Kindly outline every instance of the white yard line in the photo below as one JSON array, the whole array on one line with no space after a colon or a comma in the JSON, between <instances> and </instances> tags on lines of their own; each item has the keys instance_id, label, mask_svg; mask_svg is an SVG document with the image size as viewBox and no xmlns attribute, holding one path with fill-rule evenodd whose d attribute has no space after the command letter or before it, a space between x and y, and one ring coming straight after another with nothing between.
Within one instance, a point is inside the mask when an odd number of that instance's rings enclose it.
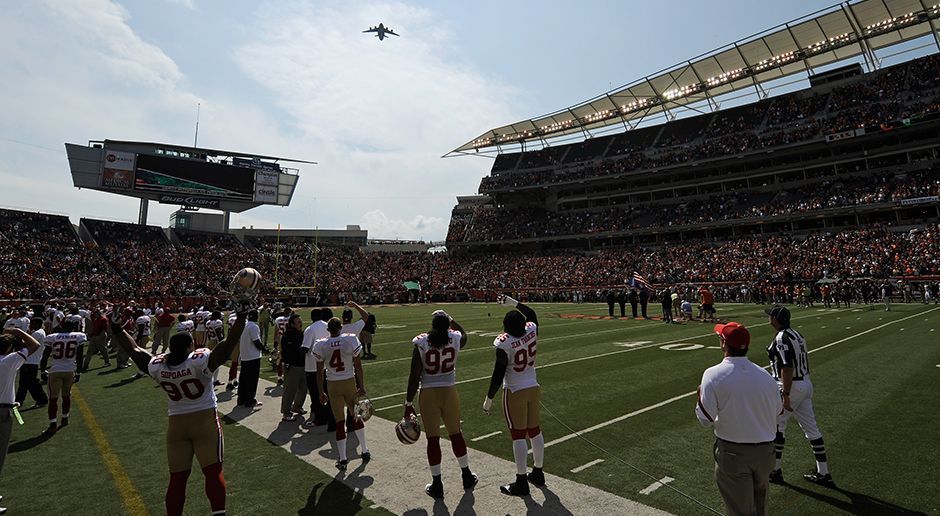
<instances>
[{"instance_id":1,"label":"white yard line","mask_svg":"<svg viewBox=\"0 0 940 516\"><path fill-rule=\"evenodd\" d=\"M666 484L674 480L673 478L666 476L640 491L638 492L644 495L648 495L655 491Z\"/></svg>"},{"instance_id":2,"label":"white yard line","mask_svg":"<svg viewBox=\"0 0 940 516\"><path fill-rule=\"evenodd\" d=\"M696 391L691 391L668 399L655 404L589 427L576 433L572 433L545 443L546 448L547 447L562 443L583 434L592 432L599 429L609 426L657 408L667 405L679 400L696 395ZM924 312L912 315L880 325L828 344L812 349L807 353L810 354L853 339L878 330L940 309L939 307Z\"/></svg>"},{"instance_id":3,"label":"white yard line","mask_svg":"<svg viewBox=\"0 0 940 516\"><path fill-rule=\"evenodd\" d=\"M472 437L471 442L476 442L498 435L502 433L501 431L497 431L490 433L473 438Z\"/></svg>"},{"instance_id":4,"label":"white yard line","mask_svg":"<svg viewBox=\"0 0 940 516\"><path fill-rule=\"evenodd\" d=\"M569 470L573 473L578 473L590 467L604 462L604 459L597 459L582 465Z\"/></svg>"}]
</instances>

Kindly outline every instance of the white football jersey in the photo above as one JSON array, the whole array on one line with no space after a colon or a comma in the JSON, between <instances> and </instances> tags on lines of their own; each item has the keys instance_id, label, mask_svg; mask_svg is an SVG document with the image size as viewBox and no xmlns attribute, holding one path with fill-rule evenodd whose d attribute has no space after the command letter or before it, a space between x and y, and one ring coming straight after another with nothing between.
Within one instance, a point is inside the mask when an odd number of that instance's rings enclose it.
<instances>
[{"instance_id":1,"label":"white football jersey","mask_svg":"<svg viewBox=\"0 0 940 516\"><path fill-rule=\"evenodd\" d=\"M194 324L192 320L186 320L188 321L178 322L177 327L177 332L180 333L184 332L188 333L192 333L194 330Z\"/></svg>"},{"instance_id":2,"label":"white football jersey","mask_svg":"<svg viewBox=\"0 0 940 516\"><path fill-rule=\"evenodd\" d=\"M455 369L457 356L460 350L461 333L453 330L448 330L449 340L442 348L435 348L429 343L427 334L423 333L412 339L422 358L424 369L420 383L422 388L455 386Z\"/></svg>"},{"instance_id":3,"label":"white football jersey","mask_svg":"<svg viewBox=\"0 0 940 516\"><path fill-rule=\"evenodd\" d=\"M172 367L166 360L167 354L162 354L152 358L148 366L148 373L160 386L168 396L168 415L170 416L189 413L217 407L217 401L213 386L213 378L208 366L210 350L203 348L194 351L180 364Z\"/></svg>"},{"instance_id":4,"label":"white football jersey","mask_svg":"<svg viewBox=\"0 0 940 516\"><path fill-rule=\"evenodd\" d=\"M355 376L353 359L361 354L362 347L356 335L350 334L342 334L338 336L316 341L313 350L313 354L317 362L322 362L326 371L326 378L330 381L346 380Z\"/></svg>"},{"instance_id":5,"label":"white football jersey","mask_svg":"<svg viewBox=\"0 0 940 516\"><path fill-rule=\"evenodd\" d=\"M231 329L234 325L237 319L237 314L233 312L229 317L227 323L228 327Z\"/></svg>"},{"instance_id":6,"label":"white football jersey","mask_svg":"<svg viewBox=\"0 0 940 516\"><path fill-rule=\"evenodd\" d=\"M218 342L223 338L224 332L224 326L222 321L217 319L213 320L211 319L205 323L206 329L206 339Z\"/></svg>"},{"instance_id":7,"label":"white football jersey","mask_svg":"<svg viewBox=\"0 0 940 516\"><path fill-rule=\"evenodd\" d=\"M211 316L211 312L204 310L196 311L193 318L195 325L195 331L205 331L205 323Z\"/></svg>"},{"instance_id":8,"label":"white football jersey","mask_svg":"<svg viewBox=\"0 0 940 516\"><path fill-rule=\"evenodd\" d=\"M518 338L503 333L494 340L494 346L506 353L508 357L508 364L504 378L503 387L513 392L537 386L535 361L537 336L537 326L532 322L528 322L525 327L525 332L522 337Z\"/></svg>"},{"instance_id":9,"label":"white football jersey","mask_svg":"<svg viewBox=\"0 0 940 516\"><path fill-rule=\"evenodd\" d=\"M135 325L140 331L137 337L146 337L150 335L151 324L151 320L149 316L143 315L136 319Z\"/></svg>"},{"instance_id":10,"label":"white football jersey","mask_svg":"<svg viewBox=\"0 0 940 516\"><path fill-rule=\"evenodd\" d=\"M4 324L4 329L17 328L25 332L28 332L30 320L26 317L19 318L15 317L10 317Z\"/></svg>"},{"instance_id":11,"label":"white football jersey","mask_svg":"<svg viewBox=\"0 0 940 516\"><path fill-rule=\"evenodd\" d=\"M278 336L282 335L286 331L286 327L289 317L285 316L280 316L275 319L275 335Z\"/></svg>"},{"instance_id":12,"label":"white football jersey","mask_svg":"<svg viewBox=\"0 0 940 516\"><path fill-rule=\"evenodd\" d=\"M78 348L83 346L86 340L86 334L78 332L72 332L68 333L56 333L48 335L45 339L44 345L50 349L50 354L51 364L48 368L48 372L74 372L76 369L76 361Z\"/></svg>"}]
</instances>

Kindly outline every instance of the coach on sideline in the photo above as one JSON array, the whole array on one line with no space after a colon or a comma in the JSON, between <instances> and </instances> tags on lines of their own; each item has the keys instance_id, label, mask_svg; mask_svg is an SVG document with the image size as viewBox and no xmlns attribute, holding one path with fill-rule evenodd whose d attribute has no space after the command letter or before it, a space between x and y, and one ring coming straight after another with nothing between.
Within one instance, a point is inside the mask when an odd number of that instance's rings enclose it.
<instances>
[{"instance_id":1,"label":"coach on sideline","mask_svg":"<svg viewBox=\"0 0 940 516\"><path fill-rule=\"evenodd\" d=\"M7 453L9 441L12 431L13 413L15 393L15 380L17 372L30 356L37 352L41 345L32 336L16 328L5 329L0 337L0 472L3 467ZM7 510L0 507L0 514L4 514Z\"/></svg>"},{"instance_id":2,"label":"coach on sideline","mask_svg":"<svg viewBox=\"0 0 940 516\"><path fill-rule=\"evenodd\" d=\"M768 510L769 475L774 467L774 444L777 417L783 409L778 385L769 374L747 359L750 336L746 328L735 322L715 326L724 355L722 362L707 369L704 373L698 391L698 399L695 409L696 416L703 426L713 426L716 439L713 450L716 463L715 479L729 515L766 515Z\"/></svg>"}]
</instances>

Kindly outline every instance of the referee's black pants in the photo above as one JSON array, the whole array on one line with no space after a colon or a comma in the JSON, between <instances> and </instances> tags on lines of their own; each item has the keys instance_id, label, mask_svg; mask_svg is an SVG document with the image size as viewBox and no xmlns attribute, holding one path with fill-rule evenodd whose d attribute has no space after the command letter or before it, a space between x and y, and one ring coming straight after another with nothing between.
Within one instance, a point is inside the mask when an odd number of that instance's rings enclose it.
<instances>
[{"instance_id":1,"label":"referee's black pants","mask_svg":"<svg viewBox=\"0 0 940 516\"><path fill-rule=\"evenodd\" d=\"M48 399L47 394L38 378L39 366L34 364L24 364L20 369L20 374L18 387L15 397L16 402L22 404L25 400L27 393L32 397L37 404L48 404Z\"/></svg>"},{"instance_id":2,"label":"referee's black pants","mask_svg":"<svg viewBox=\"0 0 940 516\"><path fill-rule=\"evenodd\" d=\"M253 407L257 402L256 395L260 372L261 358L245 361L240 362L239 382L237 400L237 405Z\"/></svg>"}]
</instances>

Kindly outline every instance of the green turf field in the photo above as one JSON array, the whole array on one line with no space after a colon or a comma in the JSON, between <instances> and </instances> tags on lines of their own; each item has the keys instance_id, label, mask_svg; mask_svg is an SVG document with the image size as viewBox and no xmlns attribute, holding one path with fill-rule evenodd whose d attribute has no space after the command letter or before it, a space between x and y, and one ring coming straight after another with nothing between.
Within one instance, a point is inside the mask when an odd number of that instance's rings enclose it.
<instances>
[{"instance_id":1,"label":"green turf field","mask_svg":"<svg viewBox=\"0 0 940 516\"><path fill-rule=\"evenodd\" d=\"M606 305L538 305L540 328L537 360L544 407L540 423L547 442L545 470L677 514L702 514L706 510L669 488L673 487L710 507L723 508L713 479L712 430L701 427L693 414L694 392L703 370L722 359L709 323L667 325L657 321L567 318L563 316L606 314ZM832 473L839 489L824 489L801 480L814 465L812 453L796 422L791 420L783 467L788 486L771 486L771 514L807 514L940 512L940 497L929 486L940 474L935 424L937 377L940 373L940 306L894 305L891 312L864 306L838 310L793 308L793 324L808 340L817 419L825 437ZM382 418L399 419L407 381L412 337L428 328L433 309L446 309L472 335L457 364L464 433L471 448L513 460L498 399L490 417L480 411L493 363L492 339L500 330L503 308L493 305L456 305L371 308L380 324L373 349L379 359L364 362L367 390ZM0 487L6 506L31 514L122 514L122 498L87 425L73 403L73 424L45 442L34 438L45 426L45 409L24 412L25 426L17 426ZM344 514L366 511L373 503L235 423L225 427L230 514ZM95 370L84 376L78 387L126 475L151 513L160 513L167 476L164 454L165 396L150 380L124 381L132 372ZM759 305L718 305L720 317L745 323L752 333L751 360L766 366L766 346L773 334ZM186 513L208 514L199 470L191 476ZM658 479L668 476L675 480L649 494L639 493ZM604 461L576 472L572 470L599 459ZM273 380L275 375L263 366L263 376Z\"/></svg>"}]
</instances>

